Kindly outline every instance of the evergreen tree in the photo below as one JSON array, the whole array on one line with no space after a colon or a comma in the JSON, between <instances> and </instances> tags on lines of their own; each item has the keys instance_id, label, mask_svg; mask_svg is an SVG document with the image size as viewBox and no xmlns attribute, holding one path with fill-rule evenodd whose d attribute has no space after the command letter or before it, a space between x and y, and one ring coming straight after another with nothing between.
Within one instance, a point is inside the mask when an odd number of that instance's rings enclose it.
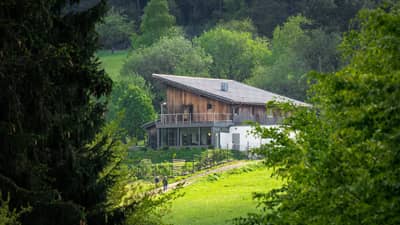
<instances>
[{"instance_id":1,"label":"evergreen tree","mask_svg":"<svg viewBox=\"0 0 400 225\"><path fill-rule=\"evenodd\" d=\"M111 92L111 81L102 70L97 69L99 64L95 56L97 37L95 30L95 24L105 12L105 1L86 1L84 5L76 1L66 1L26 0L22 5L20 1L6 0L0 2L1 29L0 44L0 125L0 189L4 195L10 194L10 209L19 209L29 205L33 208L21 216L22 224L60 225L67 224L75 225L85 220L90 224L105 224L109 208L107 204L107 191L115 182L112 174L98 176L117 156L111 151L115 142L105 142L109 138L105 136L96 145L90 144L103 123L103 116L106 105L103 98ZM108 215L109 222L116 218Z\"/></svg>"}]
</instances>

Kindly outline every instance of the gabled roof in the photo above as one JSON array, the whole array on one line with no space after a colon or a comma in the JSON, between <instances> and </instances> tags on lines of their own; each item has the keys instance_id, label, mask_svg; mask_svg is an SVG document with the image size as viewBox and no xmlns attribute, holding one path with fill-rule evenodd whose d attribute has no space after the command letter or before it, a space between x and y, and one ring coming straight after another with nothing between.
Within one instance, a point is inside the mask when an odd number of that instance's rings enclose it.
<instances>
[{"instance_id":1,"label":"gabled roof","mask_svg":"<svg viewBox=\"0 0 400 225\"><path fill-rule=\"evenodd\" d=\"M291 102L300 106L310 106L309 104L283 96L267 91L244 84L233 80L209 78L181 76L160 74L153 74L153 78L157 79L168 85L178 88L186 90L215 99L233 104L263 105L270 101L285 102ZM228 91L221 91L221 83L228 83Z\"/></svg>"}]
</instances>

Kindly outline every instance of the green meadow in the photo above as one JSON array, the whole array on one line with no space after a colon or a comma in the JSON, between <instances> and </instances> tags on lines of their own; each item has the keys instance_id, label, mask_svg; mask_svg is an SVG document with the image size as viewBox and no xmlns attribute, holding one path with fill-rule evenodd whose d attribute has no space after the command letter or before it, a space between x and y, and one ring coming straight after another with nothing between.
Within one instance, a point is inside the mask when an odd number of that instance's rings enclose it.
<instances>
[{"instance_id":1,"label":"green meadow","mask_svg":"<svg viewBox=\"0 0 400 225\"><path fill-rule=\"evenodd\" d=\"M281 185L283 181L271 178L271 170L264 167L254 167L249 166L221 174L213 174L202 178L195 183L180 190L185 193L183 197L177 199L172 203L171 212L164 217L165 222L177 225L225 225L232 224L231 220L236 217L245 216L247 213L260 211L256 208L257 202L252 197L253 192L265 192Z\"/></svg>"},{"instance_id":2,"label":"green meadow","mask_svg":"<svg viewBox=\"0 0 400 225\"><path fill-rule=\"evenodd\" d=\"M96 53L99 58L101 63L102 68L107 72L107 73L113 81L117 81L120 73L120 71L126 59L128 54L128 50L124 50L116 51L112 54L110 50L102 50Z\"/></svg>"}]
</instances>

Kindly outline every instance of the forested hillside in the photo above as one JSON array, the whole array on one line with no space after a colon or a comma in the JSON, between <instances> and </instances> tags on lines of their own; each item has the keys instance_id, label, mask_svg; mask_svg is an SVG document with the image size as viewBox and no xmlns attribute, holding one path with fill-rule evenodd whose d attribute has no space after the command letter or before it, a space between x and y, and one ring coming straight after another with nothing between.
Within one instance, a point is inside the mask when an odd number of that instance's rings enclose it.
<instances>
[{"instance_id":1,"label":"forested hillside","mask_svg":"<svg viewBox=\"0 0 400 225\"><path fill-rule=\"evenodd\" d=\"M321 0L317 1L313 0L209 0L205 1L199 0L167 0L171 10L171 14L175 16L178 25L184 27L186 32L191 36L197 35L221 21L239 20L250 18L254 23L260 35L271 37L276 26L282 24L290 16L301 14L315 22L315 27L322 27L330 31L335 31L342 32L347 30L349 20L353 18L359 10L364 7L374 7L380 0L356 0L352 1L330 0ZM122 11L128 16L130 20L134 20L139 25L144 8L150 0L109 0L110 6Z\"/></svg>"},{"instance_id":2,"label":"forested hillside","mask_svg":"<svg viewBox=\"0 0 400 225\"><path fill-rule=\"evenodd\" d=\"M152 73L159 73L192 76L232 79L299 100L308 101L307 93L311 80L307 75L310 71L327 72L335 72L348 62L340 56L338 47L344 33L358 24L350 22L361 8L374 8L380 1L363 0L351 1L335 1L327 0L315 1L305 0L297 1L285 0L281 1L273 0L214 0L206 1L184 0L167 0L138 1L110 0L108 5L110 9L102 22L97 24L100 45L110 52L123 49L128 50L128 57L122 60L118 76L113 75L115 82L123 82L125 86L139 86L143 93L135 93L151 99L154 110L159 111L160 103L166 100L162 87L151 79ZM121 93L114 89L108 119L115 119L118 111L133 111L128 105L122 106L120 102L124 98ZM121 117L132 117L121 121L137 121L134 126L139 126L155 117L133 118L131 114L126 114ZM143 132L138 129L134 138L143 138ZM121 128L129 126L121 124Z\"/></svg>"}]
</instances>

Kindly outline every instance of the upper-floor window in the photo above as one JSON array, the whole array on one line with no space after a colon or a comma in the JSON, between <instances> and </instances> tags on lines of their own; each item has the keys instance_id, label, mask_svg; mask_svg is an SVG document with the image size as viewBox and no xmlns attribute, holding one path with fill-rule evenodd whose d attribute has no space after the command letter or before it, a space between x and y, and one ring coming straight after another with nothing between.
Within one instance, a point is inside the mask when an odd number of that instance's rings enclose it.
<instances>
[{"instance_id":1,"label":"upper-floor window","mask_svg":"<svg viewBox=\"0 0 400 225\"><path fill-rule=\"evenodd\" d=\"M212 104L211 103L207 103L207 110L213 109L212 108Z\"/></svg>"}]
</instances>

